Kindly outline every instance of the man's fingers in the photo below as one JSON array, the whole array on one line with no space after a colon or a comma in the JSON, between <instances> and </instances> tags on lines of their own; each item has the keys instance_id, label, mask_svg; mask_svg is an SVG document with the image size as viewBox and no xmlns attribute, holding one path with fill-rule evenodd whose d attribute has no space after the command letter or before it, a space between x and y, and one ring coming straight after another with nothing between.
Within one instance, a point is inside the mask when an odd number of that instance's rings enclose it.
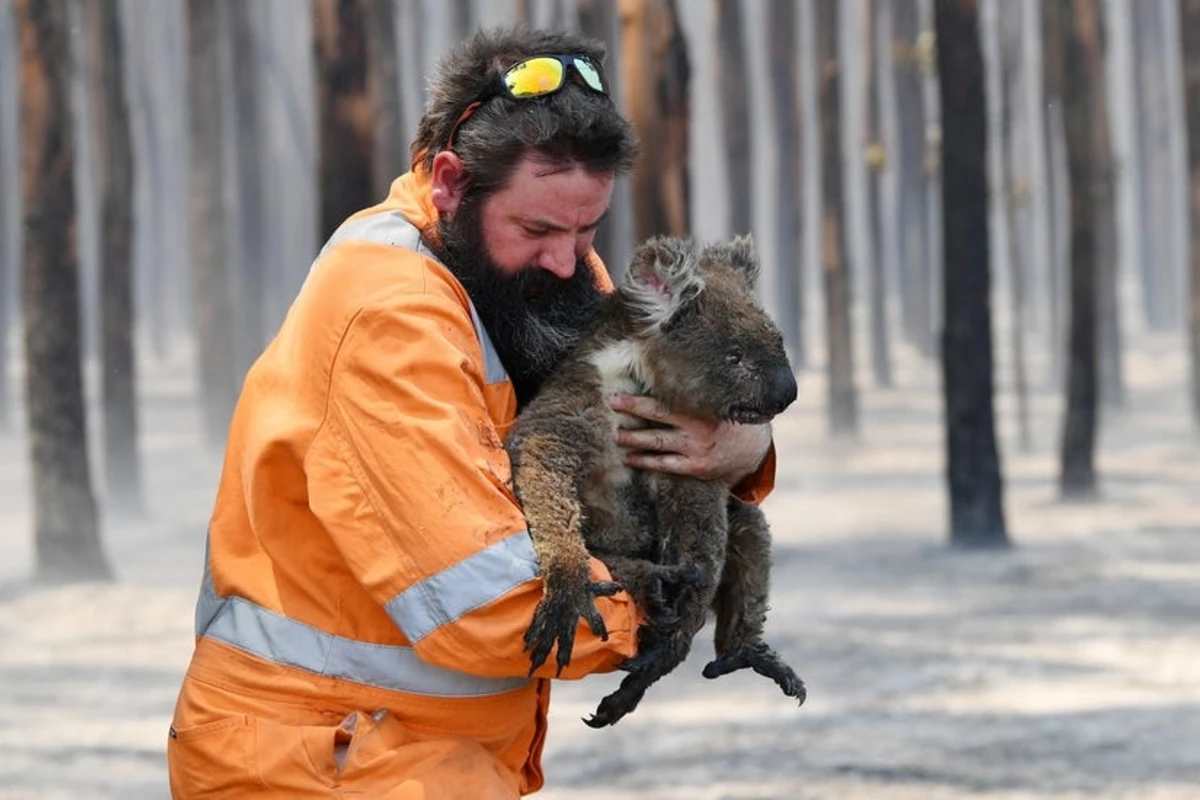
<instances>
[{"instance_id":1,"label":"man's fingers","mask_svg":"<svg viewBox=\"0 0 1200 800\"><path fill-rule=\"evenodd\" d=\"M651 429L628 430L624 429L617 431L617 443L621 446L638 450L665 453L683 453L685 442L678 432L672 429Z\"/></svg>"},{"instance_id":2,"label":"man's fingers","mask_svg":"<svg viewBox=\"0 0 1200 800\"><path fill-rule=\"evenodd\" d=\"M694 475L696 471L688 457L676 454L628 453L624 462L631 467L641 469L685 475Z\"/></svg>"},{"instance_id":3,"label":"man's fingers","mask_svg":"<svg viewBox=\"0 0 1200 800\"><path fill-rule=\"evenodd\" d=\"M609 405L616 410L625 412L641 418L661 423L672 424L676 417L668 408L651 397L638 395L617 394L609 397Z\"/></svg>"}]
</instances>

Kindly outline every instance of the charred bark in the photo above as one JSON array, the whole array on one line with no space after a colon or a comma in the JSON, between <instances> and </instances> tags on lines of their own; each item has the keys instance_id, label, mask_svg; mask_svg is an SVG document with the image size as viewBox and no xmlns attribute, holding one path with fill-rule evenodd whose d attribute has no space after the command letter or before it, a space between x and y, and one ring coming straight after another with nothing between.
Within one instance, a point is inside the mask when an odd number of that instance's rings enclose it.
<instances>
[{"instance_id":1,"label":"charred bark","mask_svg":"<svg viewBox=\"0 0 1200 800\"><path fill-rule=\"evenodd\" d=\"M375 150L371 99L367 84L367 48L365 24L364 0L315 0L314 59L318 87L320 238L324 241L350 215L375 203L373 158Z\"/></svg>"},{"instance_id":2,"label":"charred bark","mask_svg":"<svg viewBox=\"0 0 1200 800\"><path fill-rule=\"evenodd\" d=\"M768 110L773 118L779 168L776 186L777 271L775 284L777 291L777 321L784 335L788 353L794 368L799 369L806 365L806 347L803 327L805 303L802 229L803 225L801 191L803 178L799 84L797 79L798 47L796 40L796 8L793 0L771 0L767 10L768 28L766 34L769 70L774 77L770 82L771 102Z\"/></svg>"},{"instance_id":3,"label":"charred bark","mask_svg":"<svg viewBox=\"0 0 1200 800\"><path fill-rule=\"evenodd\" d=\"M1097 357L1096 204L1095 182L1097 178L1095 136L1093 130L1095 96L1104 88L1098 46L1098 19L1096 0L1057 0L1064 56L1063 77L1072 90L1064 95L1064 119L1066 127L1071 205L1070 254L1070 321L1068 347L1067 404L1061 446L1060 490L1065 499L1089 498L1097 492L1094 459L1097 419L1098 361Z\"/></svg>"},{"instance_id":4,"label":"charred bark","mask_svg":"<svg viewBox=\"0 0 1200 800\"><path fill-rule=\"evenodd\" d=\"M942 352L952 544L969 547L1003 547L1009 544L1002 503L1002 476L995 436L992 332L991 328L988 208L986 99L978 11L974 0L936 0L935 15L938 69L942 117L945 121L942 142L942 179L944 320Z\"/></svg>"},{"instance_id":5,"label":"charred bark","mask_svg":"<svg viewBox=\"0 0 1200 800\"><path fill-rule=\"evenodd\" d=\"M1029 243L1020 233L1020 218L1030 212L1030 180L1018 170L1018 152L1014 111L1021 101L1019 72L1022 56L1020 49L1020 21L1011 10L1006 19L1001 17L999 55L1001 66L1001 143L1005 168L1002 176L1003 194L1008 204L1005 233L1008 244L1010 267L1011 346L1013 353L1013 380L1016 399L1019 445L1023 453L1033 450L1026 355L1025 325Z\"/></svg>"},{"instance_id":6,"label":"charred bark","mask_svg":"<svg viewBox=\"0 0 1200 800\"><path fill-rule=\"evenodd\" d=\"M843 196L841 108L840 96L842 73L838 43L837 0L817 0L815 18L818 47L822 180L822 270L825 295L829 426L831 433L837 436L856 436L859 426L858 403L854 374L851 317L851 286Z\"/></svg>"},{"instance_id":7,"label":"charred bark","mask_svg":"<svg viewBox=\"0 0 1200 800\"><path fill-rule=\"evenodd\" d=\"M203 439L210 448L223 446L236 398L231 274L226 219L223 203L226 189L222 141L223 117L219 83L220 63L218 5L210 0L187 0L188 78L190 209L194 318L199 365L198 381L202 414Z\"/></svg>"},{"instance_id":8,"label":"charred bark","mask_svg":"<svg viewBox=\"0 0 1200 800\"><path fill-rule=\"evenodd\" d=\"M34 501L36 579L48 582L101 579L112 577L100 540L99 523L89 470L80 345L79 275L75 236L76 220L73 137L69 98L72 57L68 47L67 0L16 0L14 4L20 48L21 117L23 132L23 208L24 212L23 295L26 392Z\"/></svg>"},{"instance_id":9,"label":"charred bark","mask_svg":"<svg viewBox=\"0 0 1200 800\"><path fill-rule=\"evenodd\" d=\"M122 65L125 50L117 3L96 3L86 7L92 18L94 67L98 81L95 106L101 213L100 245L101 341L105 499L111 509L138 515L142 512L141 465L138 450L138 418L134 330L133 241L134 230L133 207L135 177L128 96Z\"/></svg>"},{"instance_id":10,"label":"charred bark","mask_svg":"<svg viewBox=\"0 0 1200 800\"><path fill-rule=\"evenodd\" d=\"M728 231L730 235L745 235L753 232L752 140L751 131L750 90L747 59L743 34L744 26L741 0L715 0L717 23L716 53L720 64L717 95L719 104L724 147L728 208Z\"/></svg>"},{"instance_id":11,"label":"charred bark","mask_svg":"<svg viewBox=\"0 0 1200 800\"><path fill-rule=\"evenodd\" d=\"M259 60L255 54L260 48L254 5L243 0L228 0L226 18L230 40L234 74L233 101L237 182L237 249L236 291L238 324L235 374L239 379L246 374L266 343L264 287L268 244L263 239L267 219L265 176L262 160L263 121L261 117L260 77Z\"/></svg>"},{"instance_id":12,"label":"charred bark","mask_svg":"<svg viewBox=\"0 0 1200 800\"><path fill-rule=\"evenodd\" d=\"M1195 421L1200 426L1200 0L1182 0L1180 22L1184 68L1190 195L1190 214L1189 317L1188 332L1191 373L1190 404Z\"/></svg>"},{"instance_id":13,"label":"charred bark","mask_svg":"<svg viewBox=\"0 0 1200 800\"><path fill-rule=\"evenodd\" d=\"M1122 409L1125 405L1125 393L1121 325L1121 312L1118 295L1117 253L1119 247L1118 234L1116 184L1116 170L1109 110L1105 64L1107 47L1104 31L1102 3L1094 3L1092 10L1094 41L1093 67L1095 84L1092 94L1093 175L1091 187L1094 198L1097 301L1098 375L1099 399L1107 409Z\"/></svg>"},{"instance_id":14,"label":"charred bark","mask_svg":"<svg viewBox=\"0 0 1200 800\"><path fill-rule=\"evenodd\" d=\"M452 11L451 18L453 36L457 39L463 39L473 33L478 25L477 15L473 0L453 0L451 7Z\"/></svg>"},{"instance_id":15,"label":"charred bark","mask_svg":"<svg viewBox=\"0 0 1200 800\"><path fill-rule=\"evenodd\" d=\"M641 153L631 177L634 208L635 239L639 242L658 234L689 235L691 216L689 142L690 112L690 65L687 46L673 0L621 0L620 9L622 51L621 64L626 111L640 141Z\"/></svg>"},{"instance_id":16,"label":"charred bark","mask_svg":"<svg viewBox=\"0 0 1200 800\"><path fill-rule=\"evenodd\" d=\"M874 20L878 15L879 0L865 0L865 27L864 41L866 88L865 96L866 116L866 156L869 172L868 195L868 210L870 229L868 256L869 261L870 321L871 354L874 379L880 387L887 388L893 385L887 327L887 272L885 265L887 254L884 239L883 198L883 175L888 166L881 125L875 50Z\"/></svg>"},{"instance_id":17,"label":"charred bark","mask_svg":"<svg viewBox=\"0 0 1200 800\"><path fill-rule=\"evenodd\" d=\"M396 35L395 0L367 0L368 70L369 91L375 111L374 194L380 200L388 194L392 181L408 170L409 163L402 104L400 100L400 71Z\"/></svg>"},{"instance_id":18,"label":"charred bark","mask_svg":"<svg viewBox=\"0 0 1200 800\"><path fill-rule=\"evenodd\" d=\"M0 184L0 431L8 431L11 425L10 383L8 370L9 356L10 311L15 306L10 297L10 276L15 269L15 260L12 256L18 234L17 225L13 220L14 205L9 186ZM12 22L8 7L0 6L0 76L12 75L16 68L11 62L16 39L12 35ZM8 169L8 154L15 144L9 140L9 92L7 78L0 87L0 172Z\"/></svg>"},{"instance_id":19,"label":"charred bark","mask_svg":"<svg viewBox=\"0 0 1200 800\"><path fill-rule=\"evenodd\" d=\"M623 103L624 89L620 66L619 23L616 5L609 0L575 0L576 23L583 34L603 41L607 47L604 68L610 94L618 104ZM610 213L605 216L596 232L594 247L616 282L624 275L625 266L632 249L628 241L631 222L628 178L623 176L617 179Z\"/></svg>"},{"instance_id":20,"label":"charred bark","mask_svg":"<svg viewBox=\"0 0 1200 800\"><path fill-rule=\"evenodd\" d=\"M901 300L903 312L903 331L909 342L916 345L926 357L932 354L929 345L930 310L927 289L930 279L928 272L928 225L922 182L925 147L925 111L922 92L922 76L917 46L920 27L916 0L895 0L893 11L893 40L892 57L894 61L897 103L900 110L897 164L900 185L899 224L901 235L900 262Z\"/></svg>"},{"instance_id":21,"label":"charred bark","mask_svg":"<svg viewBox=\"0 0 1200 800\"><path fill-rule=\"evenodd\" d=\"M1063 133L1063 113L1062 109L1064 80L1063 27L1058 0L1042 0L1043 73L1042 78L1043 104L1045 108L1043 142L1047 155L1046 185L1049 250L1049 259L1046 264L1046 295L1051 376L1055 387L1062 385L1064 369L1064 329L1062 318L1064 303L1062 281L1064 247L1063 213L1059 201L1062 190L1059 169L1062 163Z\"/></svg>"}]
</instances>

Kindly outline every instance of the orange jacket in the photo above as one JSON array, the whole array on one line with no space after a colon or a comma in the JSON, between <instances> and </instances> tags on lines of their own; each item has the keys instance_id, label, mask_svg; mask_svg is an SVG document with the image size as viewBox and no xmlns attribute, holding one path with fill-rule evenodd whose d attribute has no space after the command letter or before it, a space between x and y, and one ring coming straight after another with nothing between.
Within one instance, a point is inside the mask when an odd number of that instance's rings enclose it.
<instances>
[{"instance_id":1,"label":"orange jacket","mask_svg":"<svg viewBox=\"0 0 1200 800\"><path fill-rule=\"evenodd\" d=\"M542 785L539 763L553 657L531 678L522 638L543 593L532 543L510 485L509 464L501 443L516 416L515 394L462 286L419 240L436 234L427 176L412 172L397 179L387 200L350 218L324 246L277 335L249 372L233 417L224 467L210 525L204 582L196 613L197 644L188 679L261 699L265 689L283 705L312 706L340 713L385 710L424 735L476 738L512 772L523 794ZM603 642L580 625L565 679L610 670L635 652L639 611L626 593L596 600L610 636ZM181 732L218 716L185 684L174 725ZM754 500L769 491L773 478L773 457L745 495ZM594 579L609 580L608 568L593 558ZM596 272L611 286L599 259Z\"/></svg>"}]
</instances>

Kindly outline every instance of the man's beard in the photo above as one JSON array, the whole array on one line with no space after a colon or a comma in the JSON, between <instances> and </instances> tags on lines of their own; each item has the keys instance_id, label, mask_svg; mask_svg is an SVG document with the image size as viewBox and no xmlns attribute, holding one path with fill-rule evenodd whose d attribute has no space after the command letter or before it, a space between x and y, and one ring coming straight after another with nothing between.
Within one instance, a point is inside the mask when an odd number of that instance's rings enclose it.
<instances>
[{"instance_id":1,"label":"man's beard","mask_svg":"<svg viewBox=\"0 0 1200 800\"><path fill-rule=\"evenodd\" d=\"M513 383L519 407L523 407L578 341L584 329L590 324L604 296L596 284L596 275L585 259L578 259L572 276L564 280L533 264L514 275L504 273L490 256L482 235L482 197L468 196L462 200L452 218L439 221L441 244L439 255L465 288Z\"/></svg>"}]
</instances>

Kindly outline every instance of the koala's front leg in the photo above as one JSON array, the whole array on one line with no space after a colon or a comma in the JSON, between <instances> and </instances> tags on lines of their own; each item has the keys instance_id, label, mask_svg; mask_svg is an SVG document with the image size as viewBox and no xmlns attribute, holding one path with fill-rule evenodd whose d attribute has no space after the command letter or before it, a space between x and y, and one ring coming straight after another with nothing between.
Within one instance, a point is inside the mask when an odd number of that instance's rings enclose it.
<instances>
[{"instance_id":1,"label":"koala's front leg","mask_svg":"<svg viewBox=\"0 0 1200 800\"><path fill-rule=\"evenodd\" d=\"M622 589L616 582L591 582L589 554L583 536L584 512L579 498L577 483L582 467L577 450L579 439L539 433L515 438L509 447L513 468L514 487L524 511L544 582L544 596L536 609L532 623L525 635L525 647L531 654L530 675L543 664L557 643L558 674L569 663L579 618L585 619L595 635L607 640L606 625L595 604L595 596L611 596Z\"/></svg>"},{"instance_id":2,"label":"koala's front leg","mask_svg":"<svg viewBox=\"0 0 1200 800\"><path fill-rule=\"evenodd\" d=\"M768 605L770 562L770 532L768 522L759 508L730 497L728 504L729 516L729 539L723 575L714 600L716 619L715 646L717 658L705 666L702 674L707 678L714 678L747 667L775 681L786 695L798 698L802 705L807 694L801 679L762 638Z\"/></svg>"}]
</instances>

